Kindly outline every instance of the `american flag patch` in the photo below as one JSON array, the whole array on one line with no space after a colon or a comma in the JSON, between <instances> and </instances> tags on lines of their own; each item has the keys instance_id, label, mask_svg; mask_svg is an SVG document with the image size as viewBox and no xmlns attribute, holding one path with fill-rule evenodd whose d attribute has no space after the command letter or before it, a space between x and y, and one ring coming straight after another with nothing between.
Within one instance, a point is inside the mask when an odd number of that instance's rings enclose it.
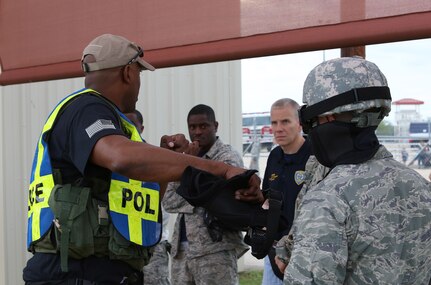
<instances>
[{"instance_id":1,"label":"american flag patch","mask_svg":"<svg viewBox=\"0 0 431 285\"><path fill-rule=\"evenodd\" d=\"M91 125L85 129L90 139L94 134L95 134L102 130L107 129L116 129L116 128L112 122L113 121L109 120L99 119Z\"/></svg>"}]
</instances>

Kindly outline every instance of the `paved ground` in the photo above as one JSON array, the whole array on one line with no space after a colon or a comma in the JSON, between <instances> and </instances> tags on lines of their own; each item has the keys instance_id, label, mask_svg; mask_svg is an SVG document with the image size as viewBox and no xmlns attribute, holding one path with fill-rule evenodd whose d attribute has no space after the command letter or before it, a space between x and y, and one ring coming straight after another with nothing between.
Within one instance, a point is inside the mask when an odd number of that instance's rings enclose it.
<instances>
[{"instance_id":1,"label":"paved ground","mask_svg":"<svg viewBox=\"0 0 431 285\"><path fill-rule=\"evenodd\" d=\"M263 270L263 259L261 260L256 259L255 257L251 255L250 250L239 261L239 271L250 270ZM259 172L261 176L263 176L265 169L267 159L268 155L268 152L261 152L258 161ZM428 176L431 172L431 168L423 169L418 169L416 165L412 168L415 170L428 180ZM250 154L246 154L243 158L245 167L250 167L250 163L252 162L252 158ZM256 165L258 164L253 164Z\"/></svg>"}]
</instances>

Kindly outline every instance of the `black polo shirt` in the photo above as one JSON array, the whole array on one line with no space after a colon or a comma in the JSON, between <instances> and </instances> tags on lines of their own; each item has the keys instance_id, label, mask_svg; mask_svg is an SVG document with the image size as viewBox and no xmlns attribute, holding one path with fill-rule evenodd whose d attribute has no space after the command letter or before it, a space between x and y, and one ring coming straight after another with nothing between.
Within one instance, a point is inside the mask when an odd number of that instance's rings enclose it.
<instances>
[{"instance_id":1,"label":"black polo shirt","mask_svg":"<svg viewBox=\"0 0 431 285\"><path fill-rule=\"evenodd\" d=\"M295 209L295 202L298 194L303 185L305 174L305 166L311 152L311 147L307 139L296 154L285 154L279 145L271 151L268 158L262 185L262 190L271 189L281 191L283 195L283 210L282 214L286 219L288 221L289 227L279 234L277 240L288 233L293 222Z\"/></svg>"},{"instance_id":2,"label":"black polo shirt","mask_svg":"<svg viewBox=\"0 0 431 285\"><path fill-rule=\"evenodd\" d=\"M90 163L90 157L94 146L100 138L110 135L125 135L120 126L119 118L115 110L101 98L95 95L85 94L73 100L59 116L49 136L49 150L52 166L54 168L60 169L63 184L73 183L85 177L94 176L109 182L111 174L110 170ZM70 278L78 278L100 282L97 284L119 284L123 277L131 274L134 270L128 265L121 261L110 260L106 258L91 257L80 260L69 259L69 273L61 272L59 254L36 253L29 260L23 272L23 281L31 281L62 280ZM92 186L84 182L85 186Z\"/></svg>"}]
</instances>

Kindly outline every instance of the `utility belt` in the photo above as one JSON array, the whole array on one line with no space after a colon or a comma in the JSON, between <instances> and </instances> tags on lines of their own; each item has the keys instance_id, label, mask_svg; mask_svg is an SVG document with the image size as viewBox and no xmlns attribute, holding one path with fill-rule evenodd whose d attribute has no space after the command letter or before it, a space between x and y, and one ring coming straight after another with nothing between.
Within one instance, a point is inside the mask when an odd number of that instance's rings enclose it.
<instances>
[{"instance_id":1,"label":"utility belt","mask_svg":"<svg viewBox=\"0 0 431 285\"><path fill-rule=\"evenodd\" d=\"M72 186L71 184L64 185L56 185L53 190L49 198L49 206L54 214L55 220L49 232L41 240L34 244L32 250L36 252L51 253L60 253L62 271L67 272L67 258L82 259L90 256L103 257L107 257L114 260L121 260L127 263L133 268L137 270L141 270L143 266L147 264L150 258L150 248L141 246L131 242L126 239L121 235L110 221L108 213L108 203L105 201L97 200L91 196L91 189L87 187Z\"/></svg>"}]
</instances>

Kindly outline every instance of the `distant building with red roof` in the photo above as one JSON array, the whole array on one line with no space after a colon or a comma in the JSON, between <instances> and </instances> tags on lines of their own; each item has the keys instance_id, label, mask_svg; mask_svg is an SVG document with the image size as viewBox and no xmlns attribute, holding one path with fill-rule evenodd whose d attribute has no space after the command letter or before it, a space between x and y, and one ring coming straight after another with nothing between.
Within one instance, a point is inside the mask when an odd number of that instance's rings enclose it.
<instances>
[{"instance_id":1,"label":"distant building with red roof","mask_svg":"<svg viewBox=\"0 0 431 285\"><path fill-rule=\"evenodd\" d=\"M392 102L393 105L420 105L424 104L424 101L422 101L410 98L405 98L403 99L402 99Z\"/></svg>"},{"instance_id":2,"label":"distant building with red roof","mask_svg":"<svg viewBox=\"0 0 431 285\"><path fill-rule=\"evenodd\" d=\"M408 136L409 134L410 122L416 122L423 121L420 112L420 105L424 104L424 101L417 100L412 98L406 98L395 101L391 103L396 106L395 111L395 117L397 125L396 131L395 135L400 136Z\"/></svg>"}]
</instances>

